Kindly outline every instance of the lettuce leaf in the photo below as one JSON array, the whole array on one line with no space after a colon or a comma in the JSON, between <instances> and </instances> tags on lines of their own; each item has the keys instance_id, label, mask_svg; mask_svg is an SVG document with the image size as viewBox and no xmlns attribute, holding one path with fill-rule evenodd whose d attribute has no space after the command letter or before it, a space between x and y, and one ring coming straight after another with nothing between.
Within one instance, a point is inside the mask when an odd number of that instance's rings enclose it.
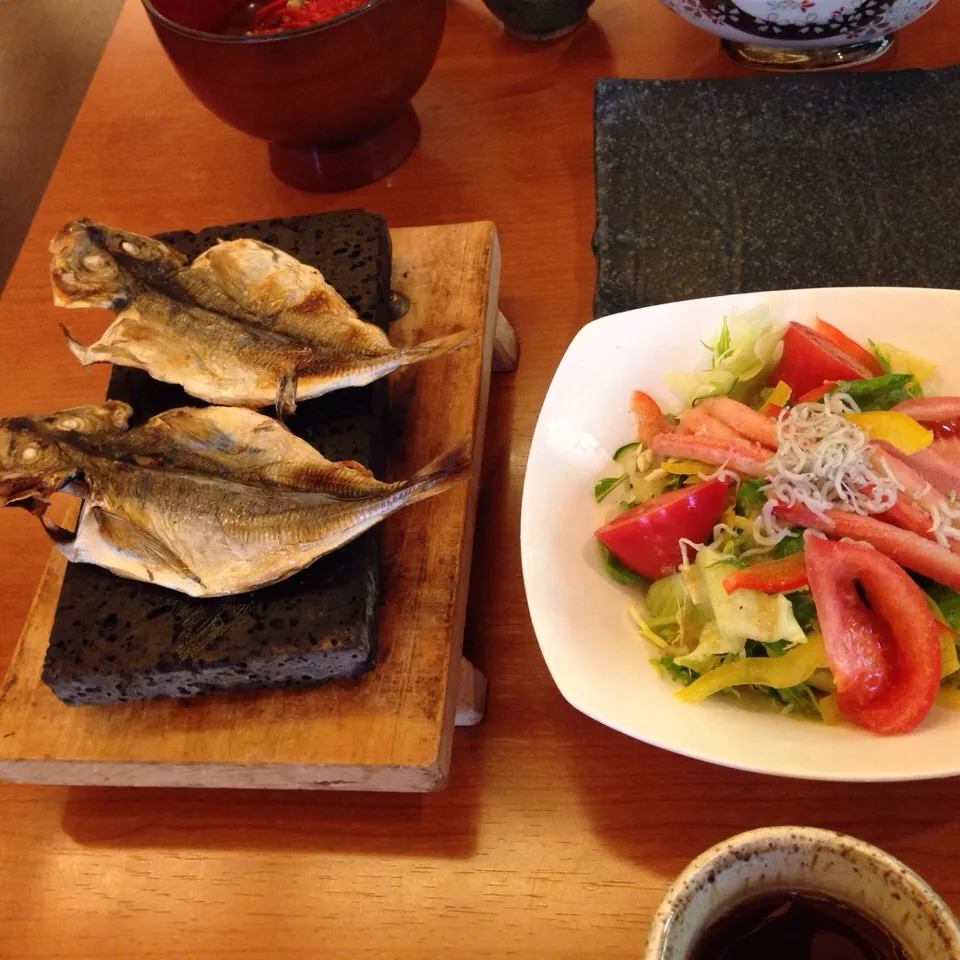
<instances>
[{"instance_id":1,"label":"lettuce leaf","mask_svg":"<svg viewBox=\"0 0 960 960\"><path fill-rule=\"evenodd\" d=\"M664 379L686 408L698 400L711 396L728 395L742 401L759 387L779 358L783 326L773 320L767 306L759 306L747 312L726 318L716 342L710 347L712 351L711 368L702 372L678 371L666 374Z\"/></svg>"},{"instance_id":2,"label":"lettuce leaf","mask_svg":"<svg viewBox=\"0 0 960 960\"><path fill-rule=\"evenodd\" d=\"M862 412L889 410L897 404L917 395L916 391L917 385L914 376L908 373L901 374L889 373L872 378L844 381L838 383L836 390L848 394L857 404Z\"/></svg>"}]
</instances>

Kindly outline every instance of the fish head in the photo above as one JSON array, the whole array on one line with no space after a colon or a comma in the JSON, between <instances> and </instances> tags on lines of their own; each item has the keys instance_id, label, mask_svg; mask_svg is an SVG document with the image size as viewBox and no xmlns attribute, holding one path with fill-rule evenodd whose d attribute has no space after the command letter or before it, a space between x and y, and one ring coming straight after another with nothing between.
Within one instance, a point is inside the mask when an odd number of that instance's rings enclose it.
<instances>
[{"instance_id":1,"label":"fish head","mask_svg":"<svg viewBox=\"0 0 960 960\"><path fill-rule=\"evenodd\" d=\"M132 279L99 240L96 226L85 220L76 220L67 224L59 230L51 242L51 275L55 304L65 307L99 307L118 310L129 303L135 291Z\"/></svg>"},{"instance_id":2,"label":"fish head","mask_svg":"<svg viewBox=\"0 0 960 960\"><path fill-rule=\"evenodd\" d=\"M66 486L78 473L77 464L70 455L69 448L44 433L31 418L24 417L0 420L0 507L32 498L43 501Z\"/></svg>"},{"instance_id":3,"label":"fish head","mask_svg":"<svg viewBox=\"0 0 960 960\"><path fill-rule=\"evenodd\" d=\"M133 410L128 404L114 400L107 400L102 403L86 405L65 409L51 415L37 418L33 421L39 429L45 433L76 433L88 436L113 436L127 431Z\"/></svg>"},{"instance_id":4,"label":"fish head","mask_svg":"<svg viewBox=\"0 0 960 960\"><path fill-rule=\"evenodd\" d=\"M86 231L100 247L113 255L122 266L132 270L147 279L168 276L180 270L189 263L189 258L169 245L153 238L101 224L85 221Z\"/></svg>"}]
</instances>

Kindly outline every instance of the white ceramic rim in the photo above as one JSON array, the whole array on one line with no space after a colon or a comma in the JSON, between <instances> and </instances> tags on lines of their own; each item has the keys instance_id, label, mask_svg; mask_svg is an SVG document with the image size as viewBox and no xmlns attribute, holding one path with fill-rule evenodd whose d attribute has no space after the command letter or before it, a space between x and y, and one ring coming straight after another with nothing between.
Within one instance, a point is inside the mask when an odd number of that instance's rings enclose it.
<instances>
[{"instance_id":1,"label":"white ceramic rim","mask_svg":"<svg viewBox=\"0 0 960 960\"><path fill-rule=\"evenodd\" d=\"M673 921L680 915L676 905L692 895L721 860L733 853L759 851L778 841L788 839L806 841L811 846L826 846L868 857L881 871L895 873L911 888L918 901L922 901L937 918L942 932L952 941L951 945L960 958L960 925L947 904L926 881L910 867L878 847L849 835L822 828L794 826L773 826L746 831L718 843L695 858L676 878L666 892L651 922L644 955L645 960L659 960L668 944ZM812 882L807 889L816 891L816 885Z\"/></svg>"}]
</instances>

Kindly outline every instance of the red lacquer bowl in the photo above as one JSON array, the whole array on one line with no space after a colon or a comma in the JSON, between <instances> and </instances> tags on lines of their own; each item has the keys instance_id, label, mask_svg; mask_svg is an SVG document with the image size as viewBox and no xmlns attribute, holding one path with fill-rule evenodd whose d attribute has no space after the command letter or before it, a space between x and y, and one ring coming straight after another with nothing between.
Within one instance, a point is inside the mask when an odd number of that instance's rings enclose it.
<instances>
[{"instance_id":1,"label":"red lacquer bowl","mask_svg":"<svg viewBox=\"0 0 960 960\"><path fill-rule=\"evenodd\" d=\"M380 178L401 164L415 147L420 127L410 100L425 81L436 58L445 22L446 0L373 0L326 23L285 33L260 36L226 36L212 32L235 5L237 0L142 0L157 34L183 81L205 106L233 127L268 141L272 170L281 180L303 189L327 191L349 189Z\"/></svg>"}]
</instances>

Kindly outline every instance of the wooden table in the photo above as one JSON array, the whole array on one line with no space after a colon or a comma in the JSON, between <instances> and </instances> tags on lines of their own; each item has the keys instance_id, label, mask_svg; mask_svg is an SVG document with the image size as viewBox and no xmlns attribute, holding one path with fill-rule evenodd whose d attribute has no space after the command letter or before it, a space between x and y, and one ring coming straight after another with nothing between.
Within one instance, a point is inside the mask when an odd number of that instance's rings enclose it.
<instances>
[{"instance_id":1,"label":"wooden table","mask_svg":"<svg viewBox=\"0 0 960 960\"><path fill-rule=\"evenodd\" d=\"M82 370L61 346L46 276L46 243L62 221L84 214L146 233L361 204L398 226L489 219L497 222L503 250L502 307L519 332L524 354L517 374L494 379L466 640L466 652L492 680L487 718L478 728L457 731L450 788L440 795L410 796L28 787L0 784L0 958L302 958L638 957L650 915L672 877L700 850L740 829L785 822L831 826L879 844L919 870L960 912L960 781L863 786L790 782L716 768L649 748L594 723L565 704L547 674L529 624L520 576L518 538L520 491L531 431L552 372L573 333L590 318L593 287L592 85L596 76L692 77L739 75L709 38L650 0L597 0L589 26L557 44L538 46L506 38L478 0L453 0L441 57L416 103L423 127L422 144L405 165L383 182L340 196L316 196L294 191L270 177L264 146L219 123L187 94L163 55L136 0L129 0L0 304L0 414L41 411L101 397L106 370ZM8 662L49 549L34 520L18 511L0 511L0 670ZM960 61L960 5L945 2L904 34L883 67L940 66ZM80 312L73 332L84 340L98 321Z\"/></svg>"}]
</instances>

